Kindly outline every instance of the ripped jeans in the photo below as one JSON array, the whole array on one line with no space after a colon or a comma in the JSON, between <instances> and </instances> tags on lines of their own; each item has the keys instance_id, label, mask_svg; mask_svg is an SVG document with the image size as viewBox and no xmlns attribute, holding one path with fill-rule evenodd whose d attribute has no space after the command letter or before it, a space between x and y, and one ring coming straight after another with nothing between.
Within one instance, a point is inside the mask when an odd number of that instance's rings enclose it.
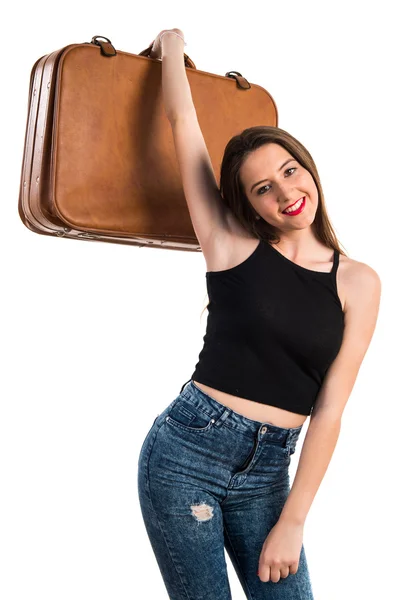
<instances>
[{"instance_id":1,"label":"ripped jeans","mask_svg":"<svg viewBox=\"0 0 414 600\"><path fill-rule=\"evenodd\" d=\"M257 575L259 560L264 541L279 517L290 490L289 467L302 426L295 428L283 428L249 419L220 403L200 389L192 380L183 385L181 392L161 414L157 416L142 445L138 462L138 495L146 530L168 593L170 600L231 600L224 548L227 552L248 600L314 600L304 548L302 543L298 571L276 582L262 582Z\"/></svg>"}]
</instances>

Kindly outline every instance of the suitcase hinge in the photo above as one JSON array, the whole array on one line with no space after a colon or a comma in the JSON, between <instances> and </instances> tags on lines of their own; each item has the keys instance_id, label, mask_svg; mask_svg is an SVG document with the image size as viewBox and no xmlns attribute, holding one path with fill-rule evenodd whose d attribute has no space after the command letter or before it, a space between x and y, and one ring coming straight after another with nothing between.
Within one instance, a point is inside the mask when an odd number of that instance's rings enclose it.
<instances>
[{"instance_id":1,"label":"suitcase hinge","mask_svg":"<svg viewBox=\"0 0 414 600\"><path fill-rule=\"evenodd\" d=\"M77 233L77 237L81 238L94 239L99 239L102 237L100 236L101 235L91 234L87 232Z\"/></svg>"},{"instance_id":2,"label":"suitcase hinge","mask_svg":"<svg viewBox=\"0 0 414 600\"><path fill-rule=\"evenodd\" d=\"M98 234L92 234L88 232L81 232L79 233L75 233L77 238L96 239L101 239L101 236ZM67 233L71 231L71 229L66 227L62 230L54 232L56 236L60 237L64 237Z\"/></svg>"}]
</instances>

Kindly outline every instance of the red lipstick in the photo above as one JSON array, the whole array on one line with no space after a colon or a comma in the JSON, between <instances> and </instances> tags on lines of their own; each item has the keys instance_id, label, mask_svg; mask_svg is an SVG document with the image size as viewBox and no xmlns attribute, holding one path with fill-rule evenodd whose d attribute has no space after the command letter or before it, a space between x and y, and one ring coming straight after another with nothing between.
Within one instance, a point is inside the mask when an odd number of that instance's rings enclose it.
<instances>
[{"instance_id":1,"label":"red lipstick","mask_svg":"<svg viewBox=\"0 0 414 600\"><path fill-rule=\"evenodd\" d=\"M294 216L300 214L303 210L305 206L306 201L306 197L302 197L302 202L298 208L294 211L288 212L282 211L282 214L284 214L288 216ZM293 203L296 204L296 203L297 202Z\"/></svg>"}]
</instances>

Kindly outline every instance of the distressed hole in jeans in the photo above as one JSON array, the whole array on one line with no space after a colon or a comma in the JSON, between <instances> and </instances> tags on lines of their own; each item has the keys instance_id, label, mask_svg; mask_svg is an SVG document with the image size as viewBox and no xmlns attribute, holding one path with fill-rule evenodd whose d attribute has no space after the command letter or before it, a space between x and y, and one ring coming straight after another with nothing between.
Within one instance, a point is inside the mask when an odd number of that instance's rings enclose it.
<instances>
[{"instance_id":1,"label":"distressed hole in jeans","mask_svg":"<svg viewBox=\"0 0 414 600\"><path fill-rule=\"evenodd\" d=\"M213 508L207 504L203 503L204 504L195 505L191 505L192 513L196 518L199 521L203 521L210 520L213 516Z\"/></svg>"}]
</instances>

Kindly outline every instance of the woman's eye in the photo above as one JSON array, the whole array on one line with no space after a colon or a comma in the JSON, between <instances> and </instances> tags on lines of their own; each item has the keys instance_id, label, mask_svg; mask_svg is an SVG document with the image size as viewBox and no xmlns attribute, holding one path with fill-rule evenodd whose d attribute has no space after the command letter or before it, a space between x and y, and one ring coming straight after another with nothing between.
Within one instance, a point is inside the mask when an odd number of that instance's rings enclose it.
<instances>
[{"instance_id":1,"label":"woman's eye","mask_svg":"<svg viewBox=\"0 0 414 600\"><path fill-rule=\"evenodd\" d=\"M261 194L261 190L262 190L267 187L269 187L269 185L266 185L258 189L258 195L262 195L264 194ZM290 168L289 168L284 172L286 173L290 171L294 171L297 169L293 167Z\"/></svg>"}]
</instances>

